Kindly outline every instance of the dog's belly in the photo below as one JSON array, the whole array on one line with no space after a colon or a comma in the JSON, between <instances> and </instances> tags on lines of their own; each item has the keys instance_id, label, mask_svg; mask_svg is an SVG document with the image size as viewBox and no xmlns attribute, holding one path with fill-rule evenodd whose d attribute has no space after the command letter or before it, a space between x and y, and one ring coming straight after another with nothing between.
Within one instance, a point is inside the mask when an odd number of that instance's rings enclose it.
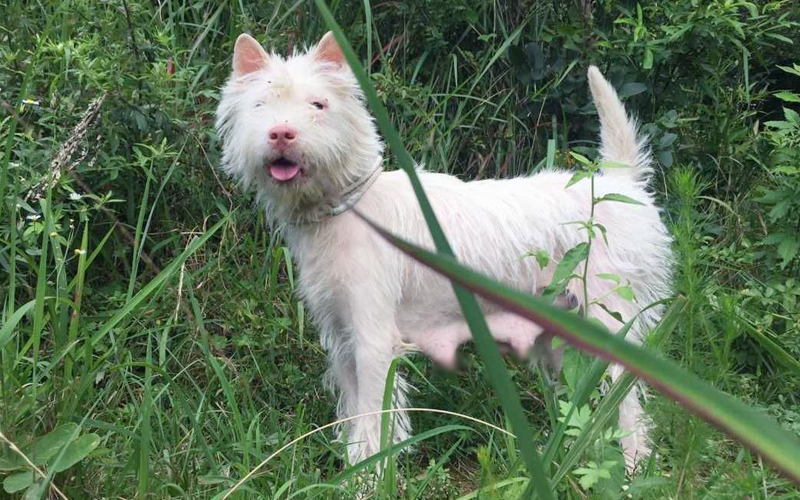
<instances>
[{"instance_id":1,"label":"dog's belly","mask_svg":"<svg viewBox=\"0 0 800 500\"><path fill-rule=\"evenodd\" d=\"M406 294L397 312L397 324L403 344L412 344L408 348L421 352L438 364L451 369L455 367L457 347L473 339L449 281L426 269L415 269L418 280ZM493 304L479 299L480 306L486 318L489 329L496 342L521 358L525 358L542 330L538 325L514 314L506 312ZM499 266L495 263L494 269L481 269L486 273L528 293L536 291L539 275L517 259L505 266Z\"/></svg>"},{"instance_id":2,"label":"dog's belly","mask_svg":"<svg viewBox=\"0 0 800 500\"><path fill-rule=\"evenodd\" d=\"M417 321L418 329L407 329L402 333L405 337L405 342L412 345L414 349L429 357L435 362L447 368L454 369L456 364L456 351L460 345L472 339L468 324L460 317L448 323ZM536 324L512 313L498 311L486 315L486 320L493 338L505 350L513 351L519 358L526 358L538 337L543 333L543 329Z\"/></svg>"},{"instance_id":3,"label":"dog's belly","mask_svg":"<svg viewBox=\"0 0 800 500\"><path fill-rule=\"evenodd\" d=\"M582 239L578 228L563 222L580 219L585 208L581 205L563 202L558 212L550 213L542 207L568 180L567 176L543 183L538 194L528 179L494 183L476 184L469 188L434 175L434 180L447 183L442 186L429 182L429 175L423 174L422 179L438 218L459 261L466 266L526 293L536 293L550 282L554 270L553 260L561 258L563 251ZM414 261L405 259L402 298L397 310L396 319L402 342L411 344L438 363L450 367L454 365L456 348L472 338L449 280ZM542 331L538 325L502 310L491 303L480 301L493 338L523 358ZM384 221L395 232L418 244L430 248L432 244L413 195L400 197L394 190L398 216ZM543 251L553 259L548 265L541 266L531 254ZM492 186L500 188L494 193Z\"/></svg>"}]
</instances>

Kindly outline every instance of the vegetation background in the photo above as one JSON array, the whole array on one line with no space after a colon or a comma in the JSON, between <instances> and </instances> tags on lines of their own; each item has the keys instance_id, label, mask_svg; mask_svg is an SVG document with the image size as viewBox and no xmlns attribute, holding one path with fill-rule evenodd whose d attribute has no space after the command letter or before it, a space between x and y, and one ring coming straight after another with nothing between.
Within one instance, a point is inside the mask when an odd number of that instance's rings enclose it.
<instances>
[{"instance_id":1,"label":"vegetation background","mask_svg":"<svg viewBox=\"0 0 800 500\"><path fill-rule=\"evenodd\" d=\"M334 400L319 385L325 358L295 296L291 256L247 195L215 172L219 155L213 123L219 88L228 75L233 41L243 31L282 53L316 42L326 29L314 5L306 2L92 0L0 2L0 312L0 497L52 497L33 465L67 498L216 498L281 445L333 419ZM593 157L598 127L584 77L587 64L598 64L638 116L659 160L654 184L676 242L676 291L689 301L663 353L716 386L769 414L800 435L800 7L793 1L676 0L669 2L614 0L523 1L447 0L360 2L350 0L329 3L374 81L412 155L432 168L472 179L524 174L540 168L550 146L561 166L574 167L570 151ZM655 393L646 406L653 419L656 456L631 477L625 477L613 427L604 429L557 484L558 498L800 498L800 492L740 446ZM448 415L414 413L416 429L441 429L400 460L400 498L507 498L526 477L513 441L486 427ZM340 446L322 431L273 458L234 498L351 498L353 485L339 487ZM419 356L403 364L416 388L415 405L459 412L503 426L502 411L472 350L465 349L465 373L444 373ZM526 409L544 438L569 409L566 402L589 359L569 350L560 382L553 386L525 366L509 362ZM567 425L572 437L597 424L598 391ZM569 436L553 461L562 461L574 443Z\"/></svg>"}]
</instances>

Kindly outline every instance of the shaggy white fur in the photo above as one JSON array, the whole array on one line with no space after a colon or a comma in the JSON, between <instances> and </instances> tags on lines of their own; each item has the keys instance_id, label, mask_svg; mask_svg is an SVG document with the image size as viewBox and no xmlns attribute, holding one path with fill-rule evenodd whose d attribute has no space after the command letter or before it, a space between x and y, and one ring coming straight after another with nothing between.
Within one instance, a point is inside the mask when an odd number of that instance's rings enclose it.
<instances>
[{"instance_id":1,"label":"shaggy white fur","mask_svg":"<svg viewBox=\"0 0 800 500\"><path fill-rule=\"evenodd\" d=\"M234 51L232 75L224 88L216 125L223 141L223 169L246 188L253 186L272 220L286 226L286 238L300 270L299 289L331 361L327 380L339 395L338 414L343 417L380 410L389 365L395 356L407 350L420 350L445 366L452 366L457 346L471 338L449 281L402 255L350 212L328 217L338 195L349 191L372 174L384 148L356 81L330 32L306 53L286 58L266 53L252 37L240 35ZM452 176L419 170L420 179L458 259L465 265L532 294L549 284L555 265L540 269L533 258L521 258L530 252L544 250L558 262L564 252L586 239L585 230L570 222L588 220L591 202L588 179L566 188L571 173L553 170L514 179L464 182ZM595 180L596 197L619 192L645 205L604 202L595 207L595 222L606 226L608 243L595 238L588 262L588 294L629 321L645 306L667 296L670 288L670 239L647 187L650 157L612 87L593 66L587 74L602 126L602 158L630 166L605 169ZM357 209L390 231L430 249L434 246L406 174L397 171L381 173L358 200ZM537 325L487 303L481 303L494 338L525 356L541 331ZM620 407L620 426L632 433L621 442L629 465L650 451L638 393L634 388ZM374 454L380 447L380 417L357 418L342 431L352 463ZM654 307L640 316L628 337L638 343L662 312ZM632 285L637 300L630 302L613 293L614 283L596 276L611 272ZM592 302L586 312L616 332L622 324ZM411 431L407 415L401 413L394 426L394 440L405 440ZM394 405L406 405L406 383L397 375ZM582 284L574 279L567 290L585 310ZM620 366L609 370L614 380L622 374Z\"/></svg>"}]
</instances>

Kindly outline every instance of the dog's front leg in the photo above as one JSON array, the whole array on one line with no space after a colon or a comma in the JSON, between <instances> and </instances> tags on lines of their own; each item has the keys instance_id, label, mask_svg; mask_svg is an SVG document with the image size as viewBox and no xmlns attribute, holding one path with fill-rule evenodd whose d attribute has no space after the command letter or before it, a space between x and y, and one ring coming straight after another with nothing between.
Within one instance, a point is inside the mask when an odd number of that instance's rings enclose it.
<instances>
[{"instance_id":1,"label":"dog's front leg","mask_svg":"<svg viewBox=\"0 0 800 500\"><path fill-rule=\"evenodd\" d=\"M394 347L397 331L393 317L374 315L374 310L358 309L366 313L362 315L356 314L353 320L353 353L356 387L353 411L355 415L379 412L383 406L383 398L390 366L394 358ZM354 420L350 428L348 443L348 456L351 463L356 463L380 451L381 443L381 414L372 414ZM408 438L410 428L407 414L403 412L389 414L389 419L392 424L388 429L390 438L396 443ZM401 408L405 406L406 383L400 375L396 375L393 381L392 408Z\"/></svg>"},{"instance_id":2,"label":"dog's front leg","mask_svg":"<svg viewBox=\"0 0 800 500\"><path fill-rule=\"evenodd\" d=\"M345 342L343 337L337 331L335 335L329 337L337 340L328 347L329 366L326 376L326 385L337 397L337 417L342 420L357 414L357 404L358 386L356 376L356 366L351 342ZM346 422L337 429L337 437L343 441L347 440L350 434L350 428L354 426L352 422Z\"/></svg>"}]
</instances>

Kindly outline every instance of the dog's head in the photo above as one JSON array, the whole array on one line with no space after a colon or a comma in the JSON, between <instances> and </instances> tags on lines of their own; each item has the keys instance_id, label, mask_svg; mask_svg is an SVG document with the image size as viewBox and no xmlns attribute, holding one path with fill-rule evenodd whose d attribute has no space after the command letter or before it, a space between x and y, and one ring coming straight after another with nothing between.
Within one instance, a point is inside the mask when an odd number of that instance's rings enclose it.
<instances>
[{"instance_id":1,"label":"dog's head","mask_svg":"<svg viewBox=\"0 0 800 500\"><path fill-rule=\"evenodd\" d=\"M292 216L331 201L329 197L340 193L370 173L383 149L371 116L365 108L360 88L332 34L328 32L316 46L299 55L284 58L274 53L268 55L255 39L245 34L240 35L235 44L232 73L223 90L217 113L216 128L223 141L223 169L246 188L255 187L259 197L277 217Z\"/></svg>"}]
</instances>

